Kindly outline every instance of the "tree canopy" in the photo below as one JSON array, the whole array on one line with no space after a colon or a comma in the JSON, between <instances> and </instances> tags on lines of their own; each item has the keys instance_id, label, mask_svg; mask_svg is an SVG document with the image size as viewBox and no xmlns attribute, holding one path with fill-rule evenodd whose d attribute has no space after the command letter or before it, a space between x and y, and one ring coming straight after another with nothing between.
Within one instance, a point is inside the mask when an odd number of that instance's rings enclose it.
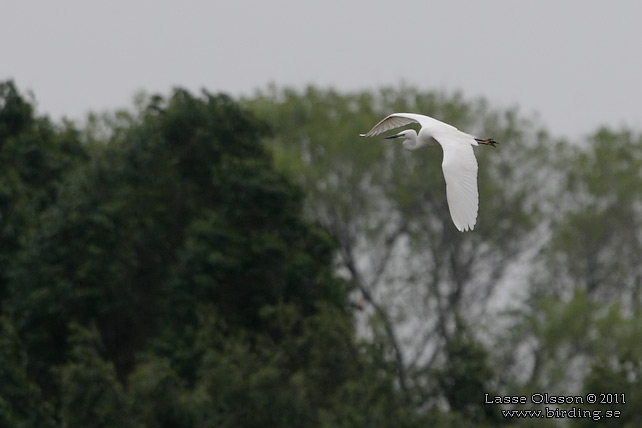
<instances>
[{"instance_id":1,"label":"tree canopy","mask_svg":"<svg viewBox=\"0 0 642 428\"><path fill-rule=\"evenodd\" d=\"M500 410L544 407L486 405L484 395L624 393L627 405L610 405L623 413L613 426L637 426L642 418L639 408L640 348L640 273L642 137L631 130L602 128L576 145L555 139L515 109L495 110L486 101L404 87L348 93L311 87L303 90L268 88L240 101L225 95L175 89L168 95L141 95L131 109L91 115L85 123L55 122L37 113L34 100L21 93L12 81L0 82L0 427L443 427L482 426L589 426L592 420L505 419ZM391 142L360 139L358 135L391 111L422 111L479 136L491 136L502 143L499 148L475 148L479 161L480 213L476 231L461 234L449 219L439 149L407 153Z\"/></svg>"}]
</instances>

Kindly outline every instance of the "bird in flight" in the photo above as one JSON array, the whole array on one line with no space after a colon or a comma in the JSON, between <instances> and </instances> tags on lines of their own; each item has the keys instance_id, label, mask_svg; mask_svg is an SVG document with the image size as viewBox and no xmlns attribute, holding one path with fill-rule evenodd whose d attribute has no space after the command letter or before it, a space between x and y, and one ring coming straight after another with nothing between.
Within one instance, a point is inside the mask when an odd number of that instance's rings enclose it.
<instances>
[{"instance_id":1,"label":"bird in flight","mask_svg":"<svg viewBox=\"0 0 642 428\"><path fill-rule=\"evenodd\" d=\"M459 130L453 126L425 115L410 113L393 113L382 120L366 133L359 136L366 137L372 137L392 129L415 123L422 125L418 134L414 129L405 130L397 134L384 137L388 139L404 138L403 145L405 150L413 151L425 146L432 146L441 145L443 152L442 167L446 184L446 195L452 220L456 228L462 232L474 229L478 213L478 193L477 178L478 166L473 150L473 146L486 145L494 147L498 143L492 139L480 139Z\"/></svg>"}]
</instances>

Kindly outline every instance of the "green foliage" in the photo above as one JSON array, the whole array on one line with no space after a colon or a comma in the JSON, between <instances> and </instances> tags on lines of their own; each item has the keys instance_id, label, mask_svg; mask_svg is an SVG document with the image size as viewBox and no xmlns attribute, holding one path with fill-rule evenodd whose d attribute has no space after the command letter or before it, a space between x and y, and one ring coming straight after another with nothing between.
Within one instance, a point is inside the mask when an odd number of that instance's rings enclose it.
<instances>
[{"instance_id":1,"label":"green foliage","mask_svg":"<svg viewBox=\"0 0 642 428\"><path fill-rule=\"evenodd\" d=\"M494 375L493 370L489 362L489 355L485 348L467 335L463 334L452 339L446 344L445 351L447 360L441 372L437 374L437 378L443 390L451 409L466 416L468 420L478 422L498 420L497 408L485 404L479 399L490 390L489 380L493 379Z\"/></svg>"},{"instance_id":2,"label":"green foliage","mask_svg":"<svg viewBox=\"0 0 642 428\"><path fill-rule=\"evenodd\" d=\"M555 421L503 421L498 406L483 404L484 392L531 395L535 390L555 394L601 392L626 393L621 420L599 421L609 426L638 426L641 420L640 363L642 359L640 293L642 138L629 131L598 130L582 147L557 144L513 110L492 111L485 101L406 88L346 94L309 88L301 92L271 88L240 104L226 96L175 89L169 97L139 95L134 110L91 117L82 129L68 123L57 125L37 115L32 101L21 95L12 82L2 82L0 92L0 426L36 427L374 427L559 426ZM449 220L438 150L409 155L394 144L356 137L388 113L401 110L425 112L502 143L498 149L476 148L480 166L480 213L474 233L458 234ZM492 306L513 296L498 286L526 290L506 315ZM575 420L571 426L590 426L593 421ZM350 310L363 306L357 318Z\"/></svg>"},{"instance_id":3,"label":"green foliage","mask_svg":"<svg viewBox=\"0 0 642 428\"><path fill-rule=\"evenodd\" d=\"M61 369L62 392L60 413L62 427L127 427L127 416L122 388L117 379L113 364L101 356L104 352L98 332L94 329L89 330L72 324L69 339L71 348L69 352L69 359Z\"/></svg>"},{"instance_id":4,"label":"green foliage","mask_svg":"<svg viewBox=\"0 0 642 428\"><path fill-rule=\"evenodd\" d=\"M425 409L446 401L450 407L462 412L457 420L494 421L479 405L482 388L491 382L494 374L488 369L482 346L475 343L474 336L479 333L479 319L509 265L528 249L532 232L541 214L536 203L542 179L540 162L546 155L547 136L543 133L533 135L530 123L519 118L515 111L491 111L483 100L470 101L457 94L423 92L410 88L340 94L334 91L310 87L303 91L270 89L244 101L256 114L275 127L274 135L267 143L274 148L277 166L293 174L306 190L306 215L325 226L339 241L338 266L352 282L355 300L363 300L374 310L367 312L369 332L386 344L385 352L397 375L398 385L405 400ZM479 163L480 208L479 223L474 233L461 234L453 227L448 208L441 164L442 155L439 149L427 149L413 153L406 152L397 144L381 139L359 138L358 133L366 131L386 115L395 111L423 112L481 136L492 136L502 143L499 149L476 148ZM454 345L469 332L473 339L461 353L472 353L471 360L451 358L449 344ZM440 385L434 378L437 372L445 374ZM475 371L474 380L468 373Z\"/></svg>"},{"instance_id":5,"label":"green foliage","mask_svg":"<svg viewBox=\"0 0 642 428\"><path fill-rule=\"evenodd\" d=\"M15 256L24 233L37 222L37 215L56 201L58 186L64 177L77 163L86 157L77 132L69 123L59 127L55 126L46 118L36 117L33 106L19 93L12 81L0 82L0 169L2 173L0 177L0 304L7 293L7 284L10 262Z\"/></svg>"},{"instance_id":6,"label":"green foliage","mask_svg":"<svg viewBox=\"0 0 642 428\"><path fill-rule=\"evenodd\" d=\"M53 407L49 401L45 400L37 383L30 379L27 372L27 356L13 325L9 319L2 317L0 321L0 426L21 428L34 427L55 427L53 419Z\"/></svg>"},{"instance_id":7,"label":"green foliage","mask_svg":"<svg viewBox=\"0 0 642 428\"><path fill-rule=\"evenodd\" d=\"M640 270L637 255L642 249L639 232L642 228L640 209L642 170L642 136L636 136L627 131L616 133L603 128L590 138L586 147L575 151L566 157L567 166L566 177L568 192L563 198L565 209L554 224L554 235L547 250L548 266L558 272L558 279L552 285L559 285L561 281L582 287L593 297L611 300L633 292L639 295L639 291L626 286L639 281Z\"/></svg>"},{"instance_id":8,"label":"green foliage","mask_svg":"<svg viewBox=\"0 0 642 428\"><path fill-rule=\"evenodd\" d=\"M128 379L128 394L129 412L133 426L139 427L160 428L199 426L196 422L193 395L185 386L185 382L172 368L169 361L163 358L152 358L146 361L139 362Z\"/></svg>"},{"instance_id":9,"label":"green foliage","mask_svg":"<svg viewBox=\"0 0 642 428\"><path fill-rule=\"evenodd\" d=\"M3 421L9 426L163 427L352 426L362 422L381 426L402 425L416 416L400 401L386 366L356 341L345 282L335 276L332 263L335 243L324 229L302 218L302 191L272 166L272 158L260 142L267 128L228 97L204 93L198 97L178 88L168 99L156 96L140 100L138 111L93 118L84 133L51 126L36 139L28 126L8 127L19 134L5 141L3 155L20 160L20 155L6 150L25 140L44 153L42 176L22 174L16 183L32 192L19 195L25 209L16 210L14 227L20 232L7 256L7 287L2 309L7 316L0 343L5 381L0 388ZM28 102L13 101L19 111L34 114ZM43 204L42 183L50 188Z\"/></svg>"},{"instance_id":10,"label":"green foliage","mask_svg":"<svg viewBox=\"0 0 642 428\"><path fill-rule=\"evenodd\" d=\"M23 132L29 128L33 119L33 106L19 94L15 85L12 81L5 81L0 84L0 118L0 141L4 145L8 139Z\"/></svg>"},{"instance_id":11,"label":"green foliage","mask_svg":"<svg viewBox=\"0 0 642 428\"><path fill-rule=\"evenodd\" d=\"M270 169L270 158L258 143L261 128L225 97L206 95L203 101L179 90L165 105L146 108L137 124L104 147L96 147L94 157L63 184L58 203L44 213L37 228L25 238L29 241L14 271L15 293L27 305L15 314L25 331L38 331L38 337L29 342L46 361L64 359L65 339L56 334L72 321L85 324L94 320L121 380L134 366L135 353L141 351L158 323L177 323L180 330L191 319L175 319L191 312L191 302L216 302L231 322L256 329L256 313L263 306L291 298L312 312L316 298L336 294L335 303L341 305L338 281L331 279L329 241L297 217L300 195L288 181ZM187 304L174 311L175 299ZM43 313L41 307L50 307L49 313Z\"/></svg>"},{"instance_id":12,"label":"green foliage","mask_svg":"<svg viewBox=\"0 0 642 428\"><path fill-rule=\"evenodd\" d=\"M642 359L642 350L639 345L640 329L640 255L642 182L642 137L626 130L617 132L604 128L588 138L585 145L567 148L557 153L561 179L555 201L557 209L551 212L550 237L545 243L538 259L540 266L533 276L525 307L520 313L509 343L532 350L532 358L521 390L529 391L547 389L569 394L608 393L626 394L627 405L584 405L588 410L621 410L622 418L599 421L606 426L636 426L640 424L639 399L639 363ZM596 422L584 419L573 421L572 426L593 426Z\"/></svg>"}]
</instances>

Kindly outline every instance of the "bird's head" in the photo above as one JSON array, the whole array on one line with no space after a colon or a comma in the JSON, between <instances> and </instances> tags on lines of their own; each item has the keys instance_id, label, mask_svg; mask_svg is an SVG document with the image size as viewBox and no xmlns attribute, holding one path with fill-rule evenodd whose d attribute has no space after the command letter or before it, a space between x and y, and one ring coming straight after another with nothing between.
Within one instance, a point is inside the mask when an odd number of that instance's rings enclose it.
<instances>
[{"instance_id":1,"label":"bird's head","mask_svg":"<svg viewBox=\"0 0 642 428\"><path fill-rule=\"evenodd\" d=\"M404 149L411 151L415 150L417 147L417 133L414 129L409 129L401 132L397 134L386 137L384 139L392 139L403 138L403 145Z\"/></svg>"}]
</instances>

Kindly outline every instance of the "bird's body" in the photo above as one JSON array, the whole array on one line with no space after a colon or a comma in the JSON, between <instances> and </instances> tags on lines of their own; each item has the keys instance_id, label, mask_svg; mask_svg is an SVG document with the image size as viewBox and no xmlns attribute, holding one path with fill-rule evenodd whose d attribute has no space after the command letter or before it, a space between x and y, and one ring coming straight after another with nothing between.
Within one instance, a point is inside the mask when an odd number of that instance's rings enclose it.
<instances>
[{"instance_id":1,"label":"bird's body","mask_svg":"<svg viewBox=\"0 0 642 428\"><path fill-rule=\"evenodd\" d=\"M413 128L385 138L404 138L403 146L406 150L413 151L425 146L440 145L443 151L443 158L442 167L446 183L446 191L451 217L457 229L461 231L472 230L475 226L478 212L477 163L472 147L481 144L495 146L496 142L491 139L478 139L471 135L458 130L453 126L430 117L423 115L411 113L393 113L382 120L367 133L360 136L367 137L374 136L395 128L418 122L421 126L419 134Z\"/></svg>"}]
</instances>

